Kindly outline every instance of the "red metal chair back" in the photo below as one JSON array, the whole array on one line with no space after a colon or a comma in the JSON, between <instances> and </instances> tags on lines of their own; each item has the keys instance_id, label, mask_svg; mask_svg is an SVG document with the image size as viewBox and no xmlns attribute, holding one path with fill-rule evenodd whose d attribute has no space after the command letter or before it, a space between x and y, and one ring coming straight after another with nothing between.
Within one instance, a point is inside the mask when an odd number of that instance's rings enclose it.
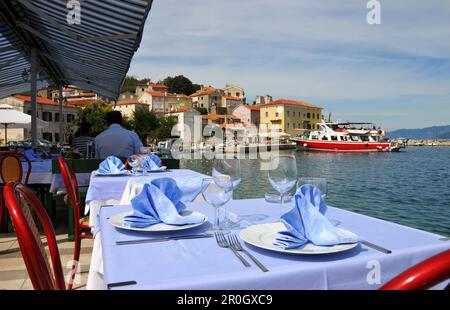
<instances>
[{"instance_id":1,"label":"red metal chair back","mask_svg":"<svg viewBox=\"0 0 450 310\"><path fill-rule=\"evenodd\" d=\"M428 289L450 278L450 250L447 250L428 259L412 267L399 275L380 288L382 290L423 290Z\"/></svg>"},{"instance_id":2,"label":"red metal chair back","mask_svg":"<svg viewBox=\"0 0 450 310\"><path fill-rule=\"evenodd\" d=\"M36 197L25 185L15 182L8 182L4 189L5 204L9 211L25 264L33 286L37 290L66 289L59 252L57 245L55 233L50 219L41 203ZM49 259L33 216L33 212L37 217L43 228L47 240L51 261Z\"/></svg>"},{"instance_id":3,"label":"red metal chair back","mask_svg":"<svg viewBox=\"0 0 450 310\"><path fill-rule=\"evenodd\" d=\"M28 182L32 167L30 160L26 156L21 153L9 151L4 152L0 152L0 177L4 185L5 183L12 182L21 182L26 185ZM23 179L23 168L21 158L27 165L27 170L25 175L25 179Z\"/></svg>"},{"instance_id":4,"label":"red metal chair back","mask_svg":"<svg viewBox=\"0 0 450 310\"><path fill-rule=\"evenodd\" d=\"M75 174L73 170L67 162L62 156L58 156L58 162L63 180L69 200L72 205L74 209L74 218L76 225L74 226L78 226L78 222L80 218L80 211L81 201L79 195L79 191L77 179Z\"/></svg>"}]
</instances>

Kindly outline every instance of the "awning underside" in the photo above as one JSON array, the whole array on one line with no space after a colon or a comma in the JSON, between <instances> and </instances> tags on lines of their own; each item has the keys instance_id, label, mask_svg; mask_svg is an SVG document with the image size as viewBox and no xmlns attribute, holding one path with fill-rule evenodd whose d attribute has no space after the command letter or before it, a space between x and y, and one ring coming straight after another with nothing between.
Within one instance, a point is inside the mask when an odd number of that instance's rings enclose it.
<instances>
[{"instance_id":1,"label":"awning underside","mask_svg":"<svg viewBox=\"0 0 450 310\"><path fill-rule=\"evenodd\" d=\"M30 91L30 80L26 80L30 67L29 51L32 46L36 47L40 70L38 76L38 89L52 85L75 85L82 89L89 90L113 99L118 97L122 83L127 72L132 58L140 43L145 22L153 0L87 0L81 1L80 24L69 24L67 18L73 8L67 8L65 0L14 0L0 2L0 98L18 93Z\"/></svg>"}]
</instances>

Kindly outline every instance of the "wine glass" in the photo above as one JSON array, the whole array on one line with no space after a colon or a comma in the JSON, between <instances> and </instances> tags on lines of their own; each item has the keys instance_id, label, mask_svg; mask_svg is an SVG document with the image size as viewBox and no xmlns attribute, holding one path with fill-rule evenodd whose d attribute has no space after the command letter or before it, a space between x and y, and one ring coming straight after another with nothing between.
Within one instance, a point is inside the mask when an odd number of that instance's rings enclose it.
<instances>
[{"instance_id":1,"label":"wine glass","mask_svg":"<svg viewBox=\"0 0 450 310\"><path fill-rule=\"evenodd\" d=\"M230 177L233 187L234 191L241 182L241 170L240 159L235 156L231 158L224 157L223 155L217 155L213 161L212 172L212 176L215 180L216 177L225 175ZM224 207L224 214L225 212L224 221L224 225L230 227L234 226L227 215L228 211L226 207Z\"/></svg>"},{"instance_id":2,"label":"wine glass","mask_svg":"<svg viewBox=\"0 0 450 310\"><path fill-rule=\"evenodd\" d=\"M274 155L271 159L268 175L269 181L273 188L280 193L280 218L284 211L283 208L284 196L296 185L298 172L297 173L297 168L296 159L294 155Z\"/></svg>"},{"instance_id":3,"label":"wine glass","mask_svg":"<svg viewBox=\"0 0 450 310\"><path fill-rule=\"evenodd\" d=\"M324 178L315 178L303 177L299 179L297 183L297 188L303 186L301 185L309 184L314 186L318 188L322 194L322 197L325 199L327 195L328 191L328 189L327 180Z\"/></svg>"},{"instance_id":4,"label":"wine glass","mask_svg":"<svg viewBox=\"0 0 450 310\"><path fill-rule=\"evenodd\" d=\"M233 192L233 187L232 182L230 177L225 175L221 175L214 178L207 178L203 179L202 184L202 195L204 199L208 204L212 205L215 209L215 214L213 226L210 232L220 231L224 232L220 219L220 209L231 199Z\"/></svg>"},{"instance_id":5,"label":"wine glass","mask_svg":"<svg viewBox=\"0 0 450 310\"><path fill-rule=\"evenodd\" d=\"M322 197L325 199L327 197L328 191L328 187L327 180L324 178L317 178L303 177L298 180L297 187L301 187L303 185L307 184L312 185L319 189L322 194ZM341 222L338 220L333 219L329 219L329 220L334 226L338 226Z\"/></svg>"},{"instance_id":6,"label":"wine glass","mask_svg":"<svg viewBox=\"0 0 450 310\"><path fill-rule=\"evenodd\" d=\"M132 174L135 175L136 175L138 170L142 165L141 161L138 155L131 155L128 159L128 163L132 168Z\"/></svg>"}]
</instances>

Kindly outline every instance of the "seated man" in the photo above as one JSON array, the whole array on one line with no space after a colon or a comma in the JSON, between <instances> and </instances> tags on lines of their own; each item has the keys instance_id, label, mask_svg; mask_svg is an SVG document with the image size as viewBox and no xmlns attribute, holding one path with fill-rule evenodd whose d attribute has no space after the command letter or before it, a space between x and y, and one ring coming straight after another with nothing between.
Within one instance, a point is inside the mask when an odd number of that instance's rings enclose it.
<instances>
[{"instance_id":1,"label":"seated man","mask_svg":"<svg viewBox=\"0 0 450 310\"><path fill-rule=\"evenodd\" d=\"M118 111L113 111L108 113L106 117L109 127L95 138L95 157L103 159L112 155L117 157L126 158L134 154L139 153L143 145L137 134L122 127L122 114Z\"/></svg>"}]
</instances>

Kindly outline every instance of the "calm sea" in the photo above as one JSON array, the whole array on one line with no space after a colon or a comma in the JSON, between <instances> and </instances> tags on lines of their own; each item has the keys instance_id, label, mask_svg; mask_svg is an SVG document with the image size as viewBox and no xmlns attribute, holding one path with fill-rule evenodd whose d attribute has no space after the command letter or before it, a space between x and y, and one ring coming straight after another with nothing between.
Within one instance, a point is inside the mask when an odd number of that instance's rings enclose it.
<instances>
[{"instance_id":1,"label":"calm sea","mask_svg":"<svg viewBox=\"0 0 450 310\"><path fill-rule=\"evenodd\" d=\"M383 153L361 154L306 152L282 151L282 153L292 153L296 155L299 173L299 177L323 177L327 179L329 188L327 201L329 205L436 233L450 236L450 147L409 147L404 151L397 153ZM274 193L267 179L267 172L259 170L259 161L246 159L241 161L242 171L242 181L234 195L235 199L254 198L262 198L266 192ZM180 163L182 168L189 168L205 174L210 174L211 168L211 160L184 160Z\"/></svg>"}]
</instances>

